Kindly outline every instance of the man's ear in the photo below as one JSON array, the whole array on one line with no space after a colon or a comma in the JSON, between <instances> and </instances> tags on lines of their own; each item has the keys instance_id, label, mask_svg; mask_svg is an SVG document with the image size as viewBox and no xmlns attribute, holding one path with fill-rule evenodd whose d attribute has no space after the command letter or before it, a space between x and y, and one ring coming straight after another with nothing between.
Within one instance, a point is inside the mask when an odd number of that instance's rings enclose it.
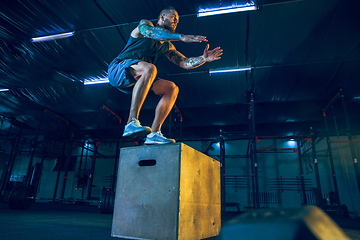
<instances>
[{"instance_id":1,"label":"man's ear","mask_svg":"<svg viewBox=\"0 0 360 240\"><path fill-rule=\"evenodd\" d=\"M163 23L165 19L165 14L161 14L160 17L160 19Z\"/></svg>"}]
</instances>

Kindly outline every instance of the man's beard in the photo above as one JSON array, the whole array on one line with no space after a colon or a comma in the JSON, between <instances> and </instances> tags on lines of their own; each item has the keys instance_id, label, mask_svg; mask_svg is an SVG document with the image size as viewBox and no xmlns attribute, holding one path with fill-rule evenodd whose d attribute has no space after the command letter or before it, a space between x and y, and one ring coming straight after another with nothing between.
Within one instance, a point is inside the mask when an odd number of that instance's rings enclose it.
<instances>
[{"instance_id":1,"label":"man's beard","mask_svg":"<svg viewBox=\"0 0 360 240\"><path fill-rule=\"evenodd\" d=\"M171 23L167 20L165 20L164 23L163 28L164 28L170 31L175 32L175 30L171 25Z\"/></svg>"}]
</instances>

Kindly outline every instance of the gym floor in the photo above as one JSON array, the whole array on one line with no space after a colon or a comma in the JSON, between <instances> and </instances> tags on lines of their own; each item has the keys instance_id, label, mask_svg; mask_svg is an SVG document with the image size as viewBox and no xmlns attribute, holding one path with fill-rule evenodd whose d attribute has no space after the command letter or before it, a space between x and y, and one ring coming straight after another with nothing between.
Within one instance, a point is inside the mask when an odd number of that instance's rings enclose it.
<instances>
[{"instance_id":1,"label":"gym floor","mask_svg":"<svg viewBox=\"0 0 360 240\"><path fill-rule=\"evenodd\" d=\"M27 210L10 210L7 203L0 203L0 240L17 240L21 239L30 240L93 240L114 240L119 238L111 238L112 214L101 214L99 209L95 207L91 207L70 205L34 204ZM360 219L338 217L334 217L335 222L339 225L350 238L356 240L360 240ZM230 219L237 215L235 214L228 214L222 217L223 225ZM216 240L216 237L206 239Z\"/></svg>"}]
</instances>

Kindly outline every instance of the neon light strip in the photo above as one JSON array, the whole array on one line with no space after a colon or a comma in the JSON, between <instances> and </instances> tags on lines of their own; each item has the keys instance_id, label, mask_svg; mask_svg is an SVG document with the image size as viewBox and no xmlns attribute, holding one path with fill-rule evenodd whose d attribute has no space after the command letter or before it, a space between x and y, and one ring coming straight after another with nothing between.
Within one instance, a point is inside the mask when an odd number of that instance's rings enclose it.
<instances>
[{"instance_id":1,"label":"neon light strip","mask_svg":"<svg viewBox=\"0 0 360 240\"><path fill-rule=\"evenodd\" d=\"M250 6L246 7L239 7L226 9L222 9L211 11L202 12L198 12L197 17L203 17L207 16L223 14L230 13L246 11L256 10L258 8L255 6Z\"/></svg>"},{"instance_id":2,"label":"neon light strip","mask_svg":"<svg viewBox=\"0 0 360 240\"><path fill-rule=\"evenodd\" d=\"M219 69L209 70L210 75L211 74L216 73L220 73L235 72L247 71L253 69L250 67L246 67L248 68L244 68L230 69Z\"/></svg>"},{"instance_id":3,"label":"neon light strip","mask_svg":"<svg viewBox=\"0 0 360 240\"><path fill-rule=\"evenodd\" d=\"M64 33L60 34L52 35L40 37L31 38L30 42L39 42L55 40L69 37L73 36L76 33L74 32L67 32L69 33Z\"/></svg>"},{"instance_id":4,"label":"neon light strip","mask_svg":"<svg viewBox=\"0 0 360 240\"><path fill-rule=\"evenodd\" d=\"M92 81L90 80L86 80L84 81L84 85L100 84L105 83L109 83L109 80L106 78L102 79L100 79Z\"/></svg>"},{"instance_id":5,"label":"neon light strip","mask_svg":"<svg viewBox=\"0 0 360 240\"><path fill-rule=\"evenodd\" d=\"M0 89L0 93L1 92L9 91L9 89Z\"/></svg>"}]
</instances>

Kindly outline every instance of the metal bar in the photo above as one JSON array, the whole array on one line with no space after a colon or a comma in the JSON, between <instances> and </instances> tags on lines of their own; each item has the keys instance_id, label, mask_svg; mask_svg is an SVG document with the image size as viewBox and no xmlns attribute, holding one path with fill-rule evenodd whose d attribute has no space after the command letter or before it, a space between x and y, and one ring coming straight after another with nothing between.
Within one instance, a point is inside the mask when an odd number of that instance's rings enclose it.
<instances>
[{"instance_id":1,"label":"metal bar","mask_svg":"<svg viewBox=\"0 0 360 240\"><path fill-rule=\"evenodd\" d=\"M181 117L180 124L178 125L180 125L179 138L178 136L179 141L182 141L183 129L183 122Z\"/></svg>"},{"instance_id":2,"label":"metal bar","mask_svg":"<svg viewBox=\"0 0 360 240\"><path fill-rule=\"evenodd\" d=\"M62 148L61 152L61 156L59 157L58 158L59 162L58 167L58 171L56 180L55 185L53 196L53 204L56 202L54 201L56 197L57 193L58 186L60 177L61 169L62 168L64 152L66 147L66 142L64 142ZM65 136L65 140L67 138L69 130L69 125L67 125ZM60 122L59 123L60 125Z\"/></svg>"},{"instance_id":3,"label":"metal bar","mask_svg":"<svg viewBox=\"0 0 360 240\"><path fill-rule=\"evenodd\" d=\"M259 153L266 154L270 153L285 154L293 153L294 152L290 152L278 151L279 152L275 151L265 151L261 152L257 152Z\"/></svg>"},{"instance_id":4,"label":"metal bar","mask_svg":"<svg viewBox=\"0 0 360 240\"><path fill-rule=\"evenodd\" d=\"M32 184L35 186L34 196L35 198L39 187L40 180L42 175L42 171L45 158L46 147L43 148L42 156L39 168L40 168L39 172L39 176L36 181L36 182Z\"/></svg>"},{"instance_id":5,"label":"metal bar","mask_svg":"<svg viewBox=\"0 0 360 240\"><path fill-rule=\"evenodd\" d=\"M180 122L183 122L183 116L179 109L176 105L175 103L174 106L173 106L176 112L179 114Z\"/></svg>"},{"instance_id":6,"label":"metal bar","mask_svg":"<svg viewBox=\"0 0 360 240\"><path fill-rule=\"evenodd\" d=\"M102 109L104 109L108 111L113 115L119 120L119 124L123 123L122 122L122 118L116 114L116 113L111 110L105 105L104 106L103 104Z\"/></svg>"},{"instance_id":7,"label":"metal bar","mask_svg":"<svg viewBox=\"0 0 360 240\"><path fill-rule=\"evenodd\" d=\"M45 108L43 112L48 112L55 116L56 117L60 119L66 123L66 125L69 125L70 121L69 123L69 120L68 120L56 113L49 109Z\"/></svg>"},{"instance_id":8,"label":"metal bar","mask_svg":"<svg viewBox=\"0 0 360 240\"><path fill-rule=\"evenodd\" d=\"M235 192L237 192L237 180L235 175Z\"/></svg>"},{"instance_id":9,"label":"metal bar","mask_svg":"<svg viewBox=\"0 0 360 240\"><path fill-rule=\"evenodd\" d=\"M85 140L84 138L82 143L81 150L82 148L81 152L79 164L78 170L79 174L81 174L82 164L84 152L85 146Z\"/></svg>"},{"instance_id":10,"label":"metal bar","mask_svg":"<svg viewBox=\"0 0 360 240\"><path fill-rule=\"evenodd\" d=\"M323 112L326 112L329 107L333 105L332 104L340 97L340 93L339 91L327 105L323 110Z\"/></svg>"},{"instance_id":11,"label":"metal bar","mask_svg":"<svg viewBox=\"0 0 360 240\"><path fill-rule=\"evenodd\" d=\"M259 149L255 149L260 152L263 151L291 151L296 152L297 150L297 148L261 148Z\"/></svg>"},{"instance_id":12,"label":"metal bar","mask_svg":"<svg viewBox=\"0 0 360 240\"><path fill-rule=\"evenodd\" d=\"M172 137L172 126L173 114L173 110L171 110L169 114L168 120L169 120L168 132L168 136L171 137Z\"/></svg>"},{"instance_id":13,"label":"metal bar","mask_svg":"<svg viewBox=\"0 0 360 240\"><path fill-rule=\"evenodd\" d=\"M63 158L64 154L63 152L65 149L66 142L64 142L63 147L62 153L60 157L58 157L58 161L57 165L58 167L57 172L57 176L56 180L55 185L53 196L53 199L55 199L57 195L57 192L60 179L61 170L63 163ZM53 202L54 204L54 201Z\"/></svg>"},{"instance_id":14,"label":"metal bar","mask_svg":"<svg viewBox=\"0 0 360 240\"><path fill-rule=\"evenodd\" d=\"M335 200L338 207L338 211L339 213L341 212L341 208L339 194L336 176L333 157L332 151L330 138L328 133L328 129L327 118L325 110L323 110L324 123L326 131L325 130L326 135L327 147L328 154L331 168L333 182L335 194Z\"/></svg>"},{"instance_id":15,"label":"metal bar","mask_svg":"<svg viewBox=\"0 0 360 240\"><path fill-rule=\"evenodd\" d=\"M300 173L301 187L303 202L306 206L307 202L305 190L305 184L303 171L302 160L300 145L301 144L297 143L298 153L299 165Z\"/></svg>"},{"instance_id":16,"label":"metal bar","mask_svg":"<svg viewBox=\"0 0 360 240\"><path fill-rule=\"evenodd\" d=\"M0 194L2 197L5 193L6 189L14 164L18 149L20 142L21 137L24 125L22 123L19 134L18 136L15 136L15 138L12 149L10 153L9 160L5 166L3 170L3 171L0 188Z\"/></svg>"},{"instance_id":17,"label":"metal bar","mask_svg":"<svg viewBox=\"0 0 360 240\"><path fill-rule=\"evenodd\" d=\"M294 135L284 136L278 135L275 135L271 136L257 136L258 139L301 139L308 138L311 136L307 135Z\"/></svg>"},{"instance_id":18,"label":"metal bar","mask_svg":"<svg viewBox=\"0 0 360 240\"><path fill-rule=\"evenodd\" d=\"M254 96L252 92L250 95L250 112L251 124L252 128L251 128L253 135L253 148L252 150L254 163L255 185L255 197L254 199L255 205L254 209L259 208L260 208L259 199L259 192L258 173L258 166L256 148L257 141L255 124L254 107Z\"/></svg>"},{"instance_id":19,"label":"metal bar","mask_svg":"<svg viewBox=\"0 0 360 240\"><path fill-rule=\"evenodd\" d=\"M346 105L342 89L340 89L341 100L344 112L346 124L347 126L347 133L349 141L350 149L353 161L354 170L355 170L356 179L358 187L359 192L360 194L360 176L358 162L356 156L355 149L353 141L353 138L351 134L351 131L349 119Z\"/></svg>"},{"instance_id":20,"label":"metal bar","mask_svg":"<svg viewBox=\"0 0 360 240\"><path fill-rule=\"evenodd\" d=\"M117 178L117 172L119 159L120 151L120 143L121 142L117 141L116 150L114 166L113 177L111 185L111 188L114 192L115 186L116 188L116 183L115 179Z\"/></svg>"},{"instance_id":21,"label":"metal bar","mask_svg":"<svg viewBox=\"0 0 360 240\"><path fill-rule=\"evenodd\" d=\"M320 180L319 170L317 158L316 153L315 141L315 137L312 132L312 142L311 140L312 148L312 155L314 162L315 171L317 187L317 195L318 203L317 203L320 208L323 209L323 205L322 194Z\"/></svg>"},{"instance_id":22,"label":"metal bar","mask_svg":"<svg viewBox=\"0 0 360 240\"><path fill-rule=\"evenodd\" d=\"M220 160L221 166L220 170L221 178L221 211L222 215L225 214L226 210L226 189L225 184L226 186L225 173L225 145L223 137L221 131L220 132Z\"/></svg>"},{"instance_id":23,"label":"metal bar","mask_svg":"<svg viewBox=\"0 0 360 240\"><path fill-rule=\"evenodd\" d=\"M100 142L95 141L94 147L94 151L92 157L92 161L90 173L89 178L88 187L87 196L87 200L90 200L91 198L92 189L94 174L95 170L95 166L96 160L98 149L98 143Z\"/></svg>"},{"instance_id":24,"label":"metal bar","mask_svg":"<svg viewBox=\"0 0 360 240\"><path fill-rule=\"evenodd\" d=\"M99 203L100 200L94 200L78 199L62 198L58 199L55 199L55 201L66 202L77 202L94 203ZM41 198L33 197L29 197L29 199L40 200L44 200L53 201L53 199L51 198Z\"/></svg>"},{"instance_id":25,"label":"metal bar","mask_svg":"<svg viewBox=\"0 0 360 240\"><path fill-rule=\"evenodd\" d=\"M250 158L250 156L246 155L225 155L225 158ZM220 155L208 155L211 157L218 157L219 159Z\"/></svg>"},{"instance_id":26,"label":"metal bar","mask_svg":"<svg viewBox=\"0 0 360 240\"><path fill-rule=\"evenodd\" d=\"M254 160L254 150L255 148L253 147L254 137L255 133L253 132L252 117L252 107L250 103L248 116L249 122L249 129L251 134L248 145L248 149L247 150L250 155L250 161L251 175L252 191L252 195L253 209L257 208L256 207L255 198L256 200L255 185L255 179ZM249 200L251 198L250 194L249 196Z\"/></svg>"},{"instance_id":27,"label":"metal bar","mask_svg":"<svg viewBox=\"0 0 360 240\"><path fill-rule=\"evenodd\" d=\"M10 126L7 132L6 139L9 139L9 137L11 130L13 126L13 123L11 122ZM23 125L23 124L22 123L22 125Z\"/></svg>"},{"instance_id":28,"label":"metal bar","mask_svg":"<svg viewBox=\"0 0 360 240\"><path fill-rule=\"evenodd\" d=\"M312 149L312 143L307 149L303 150L302 154L306 153L307 152ZM320 136L317 140L316 138L315 145L321 141L324 137L322 136L321 138ZM310 138L307 138L305 139L311 142L312 141L311 138L310 136Z\"/></svg>"},{"instance_id":29,"label":"metal bar","mask_svg":"<svg viewBox=\"0 0 360 240\"><path fill-rule=\"evenodd\" d=\"M3 187L5 184L6 175L8 175L9 163L10 162L6 162L4 167L3 170L1 177L0 184L0 199L2 198L3 194Z\"/></svg>"},{"instance_id":30,"label":"metal bar","mask_svg":"<svg viewBox=\"0 0 360 240\"><path fill-rule=\"evenodd\" d=\"M85 177L87 167L87 163L88 155L89 151L87 150L86 152L84 164L84 175ZM85 187L84 189L83 187L82 192L82 198L84 198ZM85 186L87 186L86 184Z\"/></svg>"},{"instance_id":31,"label":"metal bar","mask_svg":"<svg viewBox=\"0 0 360 240\"><path fill-rule=\"evenodd\" d=\"M30 175L32 167L33 160L36 149L38 142L38 138L40 131L43 119L43 116L45 111L42 111L39 123L34 140L33 145L32 143L33 151L31 153L28 165L25 181L25 186L28 186L30 182L31 177Z\"/></svg>"},{"instance_id":32,"label":"metal bar","mask_svg":"<svg viewBox=\"0 0 360 240\"><path fill-rule=\"evenodd\" d=\"M350 141L348 140L331 140L332 143L347 143ZM360 139L352 139L353 142L360 142Z\"/></svg>"},{"instance_id":33,"label":"metal bar","mask_svg":"<svg viewBox=\"0 0 360 240\"><path fill-rule=\"evenodd\" d=\"M182 140L183 124L183 116L179 109L176 105L175 103L174 106L173 106L175 110L176 113L177 111L179 118L179 133L178 137L179 141Z\"/></svg>"},{"instance_id":34,"label":"metal bar","mask_svg":"<svg viewBox=\"0 0 360 240\"><path fill-rule=\"evenodd\" d=\"M66 158L65 169L63 180L62 188L61 191L60 198L64 198L64 196L66 185L68 175L69 167L70 169L71 159L72 147L72 143L70 140L69 144L67 144L68 149L67 150Z\"/></svg>"}]
</instances>

